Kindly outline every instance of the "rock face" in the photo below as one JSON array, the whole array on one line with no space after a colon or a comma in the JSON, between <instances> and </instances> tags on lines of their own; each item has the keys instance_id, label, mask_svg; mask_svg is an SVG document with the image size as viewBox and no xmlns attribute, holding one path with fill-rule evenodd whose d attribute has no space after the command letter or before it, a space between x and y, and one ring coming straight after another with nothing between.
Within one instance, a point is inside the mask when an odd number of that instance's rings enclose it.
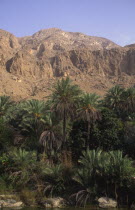
<instances>
[{"instance_id":1,"label":"rock face","mask_svg":"<svg viewBox=\"0 0 135 210\"><path fill-rule=\"evenodd\" d=\"M0 195L0 208L8 208L13 209L11 208L16 209L20 209L24 206L23 202L19 201L17 201L15 200L13 195Z\"/></svg>"},{"instance_id":2,"label":"rock face","mask_svg":"<svg viewBox=\"0 0 135 210\"><path fill-rule=\"evenodd\" d=\"M110 198L104 197L102 197L98 199L100 209L101 208L116 208L117 206L117 202L114 200Z\"/></svg>"},{"instance_id":3,"label":"rock face","mask_svg":"<svg viewBox=\"0 0 135 210\"><path fill-rule=\"evenodd\" d=\"M10 95L15 98L17 97L26 98L34 97L40 99L49 93L48 89L56 79L63 77L70 76L73 81L81 86L81 88L88 92L93 91L97 92L99 94L103 94L109 88L116 84L124 85L125 86L134 85L135 81L135 48L132 46L127 46L123 48L117 45L109 40L104 38L88 36L84 34L80 33L66 32L56 28L53 28L40 31L31 36L18 38L6 31L0 29L0 78L1 76L0 85L0 94Z\"/></svg>"}]
</instances>

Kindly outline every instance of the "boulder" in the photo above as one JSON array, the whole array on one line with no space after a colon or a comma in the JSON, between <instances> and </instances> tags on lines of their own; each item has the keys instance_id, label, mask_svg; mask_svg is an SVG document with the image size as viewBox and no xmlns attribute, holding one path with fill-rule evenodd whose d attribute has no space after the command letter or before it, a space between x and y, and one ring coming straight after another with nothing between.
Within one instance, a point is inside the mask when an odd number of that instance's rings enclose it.
<instances>
[{"instance_id":1,"label":"boulder","mask_svg":"<svg viewBox=\"0 0 135 210\"><path fill-rule=\"evenodd\" d=\"M60 208L66 205L64 204L66 203L64 199L60 197L55 197L57 198L50 198L46 199L43 203L43 206L47 208Z\"/></svg>"},{"instance_id":2,"label":"boulder","mask_svg":"<svg viewBox=\"0 0 135 210\"><path fill-rule=\"evenodd\" d=\"M100 209L101 208L116 208L117 206L117 201L111 198L106 197L102 197L98 199Z\"/></svg>"},{"instance_id":3,"label":"boulder","mask_svg":"<svg viewBox=\"0 0 135 210\"><path fill-rule=\"evenodd\" d=\"M16 196L12 195L0 195L0 208L9 208L20 209L24 206L23 202L15 200L14 197Z\"/></svg>"}]
</instances>

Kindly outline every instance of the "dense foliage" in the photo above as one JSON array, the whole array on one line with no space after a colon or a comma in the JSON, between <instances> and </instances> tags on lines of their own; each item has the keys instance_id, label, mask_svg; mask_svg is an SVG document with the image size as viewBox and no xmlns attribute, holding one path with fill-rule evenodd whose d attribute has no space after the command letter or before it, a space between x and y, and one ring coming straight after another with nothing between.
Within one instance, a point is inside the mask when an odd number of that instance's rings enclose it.
<instances>
[{"instance_id":1,"label":"dense foliage","mask_svg":"<svg viewBox=\"0 0 135 210\"><path fill-rule=\"evenodd\" d=\"M84 205L95 200L96 197L103 196L111 196L117 200L119 204L131 204L135 199L133 192L135 188L135 167L134 169L135 151L135 88L130 88L126 89L118 86L114 87L107 92L103 99L94 93L83 93L78 86L73 84L69 77L58 81L52 88L52 94L44 101L39 101L34 99L17 103L12 101L9 96L0 96L0 179L1 191L6 191L19 192L27 204L28 192L32 192L35 200L39 202L42 197L47 196L63 196L69 199L70 202L77 205Z\"/></svg>"}]
</instances>

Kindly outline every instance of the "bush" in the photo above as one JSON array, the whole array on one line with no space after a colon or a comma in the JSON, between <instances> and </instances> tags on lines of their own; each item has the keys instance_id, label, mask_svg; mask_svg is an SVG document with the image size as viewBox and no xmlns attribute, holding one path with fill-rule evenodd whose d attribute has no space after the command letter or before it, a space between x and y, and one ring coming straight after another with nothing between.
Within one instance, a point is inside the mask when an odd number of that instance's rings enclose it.
<instances>
[{"instance_id":1,"label":"bush","mask_svg":"<svg viewBox=\"0 0 135 210\"><path fill-rule=\"evenodd\" d=\"M98 149L99 150L90 150L84 151L79 161L80 166L78 170L74 179L79 185L80 186L80 190L75 194L76 196L76 200L77 204L86 204L89 200L90 202L90 197L97 196L102 196L104 191L104 195L112 196L116 198L117 199L119 193L119 197L122 195L118 192L120 192L122 187L122 193L128 189L130 180L135 176L135 169L133 166L133 161L128 158L127 156L123 156L121 151L112 151L108 153L104 152L103 151Z\"/></svg>"}]
</instances>

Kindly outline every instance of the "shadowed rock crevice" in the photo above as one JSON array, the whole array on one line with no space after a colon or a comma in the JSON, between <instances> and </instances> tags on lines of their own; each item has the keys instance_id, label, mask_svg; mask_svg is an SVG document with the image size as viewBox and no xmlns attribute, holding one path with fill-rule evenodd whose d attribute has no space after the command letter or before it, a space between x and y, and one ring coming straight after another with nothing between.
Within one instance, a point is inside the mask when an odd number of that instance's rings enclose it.
<instances>
[{"instance_id":1,"label":"shadowed rock crevice","mask_svg":"<svg viewBox=\"0 0 135 210\"><path fill-rule=\"evenodd\" d=\"M12 64L13 60L14 59L11 59L7 61L6 64L6 68L7 72L11 73L10 72L10 68Z\"/></svg>"}]
</instances>

